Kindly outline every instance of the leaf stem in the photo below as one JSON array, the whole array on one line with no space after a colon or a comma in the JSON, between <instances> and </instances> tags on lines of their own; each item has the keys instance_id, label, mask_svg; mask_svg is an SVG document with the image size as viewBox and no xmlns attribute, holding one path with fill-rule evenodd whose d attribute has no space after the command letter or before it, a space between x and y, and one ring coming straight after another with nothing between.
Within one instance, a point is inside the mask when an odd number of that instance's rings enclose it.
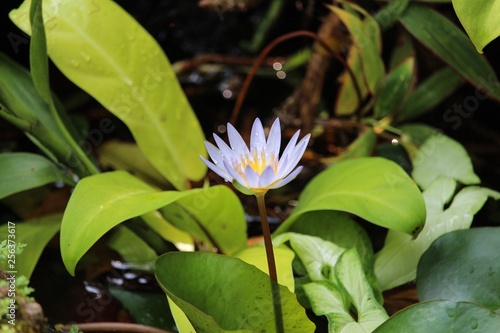
<instances>
[{"instance_id":1,"label":"leaf stem","mask_svg":"<svg viewBox=\"0 0 500 333\"><path fill-rule=\"evenodd\" d=\"M269 275L275 282L278 282L274 255L270 229L267 217L265 203L264 195L256 195L257 202L260 216L265 246L268 265Z\"/></svg>"}]
</instances>

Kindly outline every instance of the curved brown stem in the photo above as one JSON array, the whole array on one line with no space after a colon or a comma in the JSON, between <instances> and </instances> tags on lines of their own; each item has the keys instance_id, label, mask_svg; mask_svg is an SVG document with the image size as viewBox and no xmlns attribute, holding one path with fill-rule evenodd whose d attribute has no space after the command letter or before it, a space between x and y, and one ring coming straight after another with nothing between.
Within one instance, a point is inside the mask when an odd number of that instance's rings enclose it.
<instances>
[{"instance_id":1,"label":"curved brown stem","mask_svg":"<svg viewBox=\"0 0 500 333\"><path fill-rule=\"evenodd\" d=\"M290 39L301 37L309 37L317 41L321 46L327 50L329 54L342 64L352 78L357 96L360 103L363 101L359 84L352 70L344 59L337 54L326 42L314 33L304 30L298 30L300 31L291 32L276 38L263 49L254 63L243 83L235 103L230 121L231 124L235 124L247 93L251 83L258 69L266 58L270 51L279 44Z\"/></svg>"}]
</instances>

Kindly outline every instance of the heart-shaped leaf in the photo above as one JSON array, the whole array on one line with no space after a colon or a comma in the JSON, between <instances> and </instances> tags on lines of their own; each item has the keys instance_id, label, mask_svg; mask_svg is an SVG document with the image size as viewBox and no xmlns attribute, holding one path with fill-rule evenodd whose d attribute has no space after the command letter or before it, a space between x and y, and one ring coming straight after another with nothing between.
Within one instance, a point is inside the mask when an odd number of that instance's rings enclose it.
<instances>
[{"instance_id":1,"label":"heart-shaped leaf","mask_svg":"<svg viewBox=\"0 0 500 333\"><path fill-rule=\"evenodd\" d=\"M475 215L481 208L489 197L500 199L500 193L484 188L472 186L464 188L453 198L456 186L456 182L449 178L440 178L424 191L424 197L427 209L427 218L424 228L417 238L413 239L406 234L393 230L389 231L383 248L375 255L375 273L383 290L391 289L415 279L418 262L421 256L438 237L450 231L469 228ZM448 208L444 208L452 198L453 200Z\"/></svg>"},{"instance_id":2,"label":"heart-shaped leaf","mask_svg":"<svg viewBox=\"0 0 500 333\"><path fill-rule=\"evenodd\" d=\"M155 272L159 283L169 298L183 310L198 333L206 333L241 332L241 333L274 332L278 329L274 314L274 306L278 293L281 306L283 332L295 333L314 333L314 326L307 317L305 311L298 303L295 294L291 293L287 287L278 285L259 269L238 259L206 252L194 253L168 253L157 259Z\"/></svg>"},{"instance_id":3,"label":"heart-shaped leaf","mask_svg":"<svg viewBox=\"0 0 500 333\"><path fill-rule=\"evenodd\" d=\"M435 180L441 177L448 177L468 185L480 183L480 178L474 173L471 160L465 149L456 141L442 134L435 134L424 141L420 148L413 158L413 167L412 176L416 183L424 189L428 188Z\"/></svg>"}]
</instances>

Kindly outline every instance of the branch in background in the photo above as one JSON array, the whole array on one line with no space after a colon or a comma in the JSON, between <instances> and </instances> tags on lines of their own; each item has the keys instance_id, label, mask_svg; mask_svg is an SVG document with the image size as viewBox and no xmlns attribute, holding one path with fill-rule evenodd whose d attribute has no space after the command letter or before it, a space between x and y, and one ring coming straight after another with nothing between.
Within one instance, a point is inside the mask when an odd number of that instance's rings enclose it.
<instances>
[{"instance_id":1,"label":"branch in background","mask_svg":"<svg viewBox=\"0 0 500 333\"><path fill-rule=\"evenodd\" d=\"M331 13L325 18L317 33L319 40L324 42L316 41L313 48L313 53L309 61L305 76L302 85L296 93L299 112L302 123L302 130L307 133L311 132L323 89L325 75L329 66L331 57L331 52L326 52L323 43L330 45L334 52L341 53L335 47L339 40L346 38L340 35L341 30L341 22L335 14Z\"/></svg>"}]
</instances>

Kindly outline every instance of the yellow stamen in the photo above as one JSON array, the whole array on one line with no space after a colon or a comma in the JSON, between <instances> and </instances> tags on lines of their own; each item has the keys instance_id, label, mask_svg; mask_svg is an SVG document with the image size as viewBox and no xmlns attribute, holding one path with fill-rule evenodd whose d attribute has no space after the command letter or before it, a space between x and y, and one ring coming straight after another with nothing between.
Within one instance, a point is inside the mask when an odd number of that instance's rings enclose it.
<instances>
[{"instance_id":1,"label":"yellow stamen","mask_svg":"<svg viewBox=\"0 0 500 333\"><path fill-rule=\"evenodd\" d=\"M260 176L267 166L271 166L275 174L277 173L278 161L273 153L267 159L266 156L265 151L261 151L253 150L250 156L247 155L241 156L239 163L235 162L234 168L246 181L245 172L245 167L249 166Z\"/></svg>"}]
</instances>

